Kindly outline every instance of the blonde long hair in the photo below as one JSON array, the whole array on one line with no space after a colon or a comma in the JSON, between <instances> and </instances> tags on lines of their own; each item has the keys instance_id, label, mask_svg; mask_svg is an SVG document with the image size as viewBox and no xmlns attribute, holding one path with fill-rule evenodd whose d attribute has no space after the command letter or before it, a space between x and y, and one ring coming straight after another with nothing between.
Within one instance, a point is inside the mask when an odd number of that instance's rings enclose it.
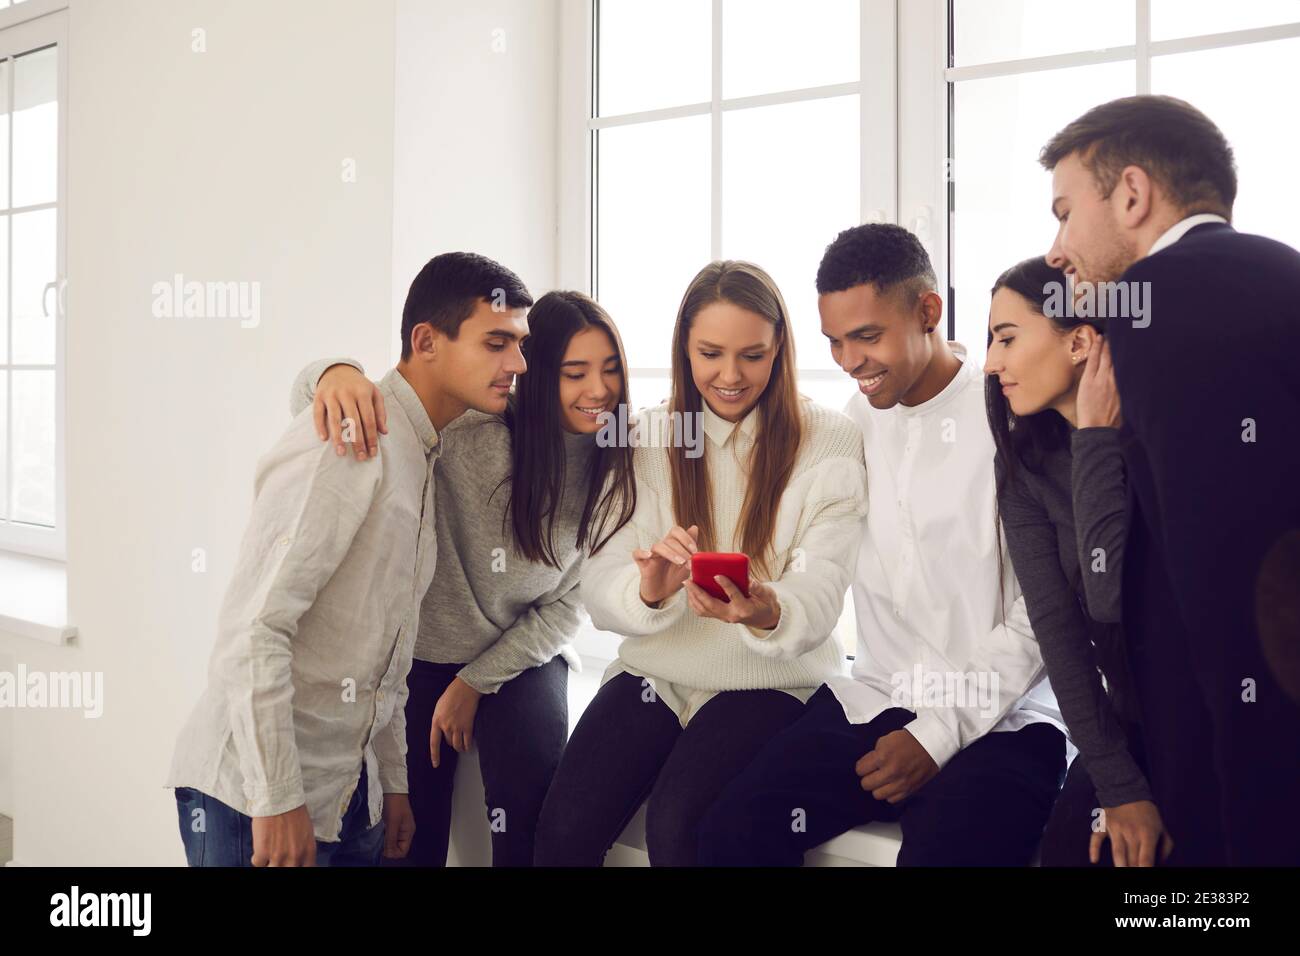
<instances>
[{"instance_id":1,"label":"blonde long hair","mask_svg":"<svg viewBox=\"0 0 1300 956\"><path fill-rule=\"evenodd\" d=\"M689 284L678 311L672 346L672 391L670 410L681 415L702 413L704 400L692 376L687 344L691 325L701 309L721 300L757 314L775 325L777 353L769 381L752 412L759 415L749 466L749 480L737 530L741 548L766 576L771 575L772 541L777 508L790 479L804 434L795 377L795 352L786 305L776 284L764 270L748 261L714 261L702 269ZM669 449L674 517L680 527L698 526L700 550L711 551L717 547L706 456L687 457L685 448L675 445Z\"/></svg>"}]
</instances>

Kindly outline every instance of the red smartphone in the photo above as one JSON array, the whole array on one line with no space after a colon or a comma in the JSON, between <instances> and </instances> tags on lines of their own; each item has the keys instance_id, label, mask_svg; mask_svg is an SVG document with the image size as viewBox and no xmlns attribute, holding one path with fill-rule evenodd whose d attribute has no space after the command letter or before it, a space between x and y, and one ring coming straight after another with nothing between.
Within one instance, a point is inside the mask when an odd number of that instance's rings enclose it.
<instances>
[{"instance_id":1,"label":"red smartphone","mask_svg":"<svg viewBox=\"0 0 1300 956\"><path fill-rule=\"evenodd\" d=\"M729 603L731 599L718 583L714 581L714 576L719 575L730 579L745 597L749 597L749 561L747 555L740 553L698 552L691 556L692 581L718 600Z\"/></svg>"}]
</instances>

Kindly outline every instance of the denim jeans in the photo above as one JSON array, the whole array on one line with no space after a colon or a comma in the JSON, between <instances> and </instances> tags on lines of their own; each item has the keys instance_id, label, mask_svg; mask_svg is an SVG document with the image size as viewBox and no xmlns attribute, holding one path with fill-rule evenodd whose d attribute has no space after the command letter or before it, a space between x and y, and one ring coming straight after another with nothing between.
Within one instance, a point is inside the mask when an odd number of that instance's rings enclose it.
<instances>
[{"instance_id":1,"label":"denim jeans","mask_svg":"<svg viewBox=\"0 0 1300 956\"><path fill-rule=\"evenodd\" d=\"M175 788L180 832L189 867L250 866L253 852L252 819L205 793L188 787ZM382 820L373 827L369 826L366 771L363 764L357 787L343 818L339 842L316 842L316 866L379 866L384 844L384 824Z\"/></svg>"}]
</instances>

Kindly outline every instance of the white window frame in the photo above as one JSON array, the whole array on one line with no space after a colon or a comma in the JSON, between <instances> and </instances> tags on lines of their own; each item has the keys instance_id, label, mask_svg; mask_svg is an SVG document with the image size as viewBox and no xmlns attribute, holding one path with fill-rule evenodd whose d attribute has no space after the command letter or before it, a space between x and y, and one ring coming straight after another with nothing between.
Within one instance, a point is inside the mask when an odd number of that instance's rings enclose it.
<instances>
[{"instance_id":1,"label":"white window frame","mask_svg":"<svg viewBox=\"0 0 1300 956\"><path fill-rule=\"evenodd\" d=\"M595 293L595 219L594 172L596 131L614 125L704 114L712 115L711 192L711 256L721 258L721 114L730 110L858 92L861 106L861 222L884 221L902 224L917 234L929 254L945 296L948 336L954 339L956 326L951 279L951 224L956 196L951 143L953 84L964 80L1127 60L1134 61L1136 92L1150 92L1150 64L1153 57L1300 36L1300 23L1158 41L1150 38L1150 0L1136 0L1136 43L1123 46L953 68L951 0L860 0L861 64L858 83L726 100L721 97L721 0L713 0L712 97L707 102L611 117L595 118L595 0L561 0L560 19L558 242L556 273L558 286ZM614 647L586 625L575 643L584 656L608 661ZM801 378L824 379L842 376L838 370L798 369ZM628 374L666 375L668 370L635 366L635 355Z\"/></svg>"},{"instance_id":2,"label":"white window frame","mask_svg":"<svg viewBox=\"0 0 1300 956\"><path fill-rule=\"evenodd\" d=\"M0 519L0 550L62 561L66 559L66 403L67 137L68 17L66 0L27 0L0 12L0 57L16 56L53 45L58 46L58 150L57 195L54 203L23 208L19 211L54 207L57 211L56 289L52 299L55 312L55 508L54 527L48 528ZM6 376L8 391L5 413L11 417L6 439L12 441L12 376ZM10 479L5 483L6 495L12 483L12 455L7 455ZM5 370L50 367L5 364ZM11 109L13 82L10 86Z\"/></svg>"},{"instance_id":3,"label":"white window frame","mask_svg":"<svg viewBox=\"0 0 1300 956\"><path fill-rule=\"evenodd\" d=\"M941 123L905 122L899 144L900 206L908 226L924 220L930 208L944 211L935 224L940 256L931 249L942 287L948 288L950 304L951 218L960 202L959 191L945 173L956 164L951 141L951 107L954 84L965 81L1131 60L1135 71L1135 94L1150 94L1151 61L1156 57L1300 37L1300 22L1163 40L1151 39L1151 0L1135 0L1135 43L1093 50L1023 58L958 67L952 65L952 0L906 0L901 4L898 36L900 59L899 90L900 114L912 122L928 113L936 104L941 106ZM956 315L949 309L949 338L954 336ZM1043 197L1045 219L1050 197ZM1075 117L1061 117L1061 127ZM929 168L939 159L937 174Z\"/></svg>"},{"instance_id":4,"label":"white window frame","mask_svg":"<svg viewBox=\"0 0 1300 956\"><path fill-rule=\"evenodd\" d=\"M860 60L858 81L726 99L722 96L723 0L712 0L711 97L709 101L604 117L595 117L596 63L595 50L598 0L563 0L560 13L559 247L557 268L558 286L598 295L596 268L596 133L604 128L700 115L711 116L711 221L710 259L722 259L722 114L737 110L858 94L860 110L860 221L897 222L898 195L895 43L897 0L859 0ZM799 368L801 379L838 380L844 375L839 369ZM629 375L669 375L669 369L636 365L636 356L629 355Z\"/></svg>"}]
</instances>

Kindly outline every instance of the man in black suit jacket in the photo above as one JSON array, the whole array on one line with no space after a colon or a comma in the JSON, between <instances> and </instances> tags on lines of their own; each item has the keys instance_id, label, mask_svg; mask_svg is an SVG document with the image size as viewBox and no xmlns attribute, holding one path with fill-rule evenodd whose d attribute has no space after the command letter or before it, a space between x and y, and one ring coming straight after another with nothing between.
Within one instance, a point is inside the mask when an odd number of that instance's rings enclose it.
<instances>
[{"instance_id":1,"label":"man in black suit jacket","mask_svg":"<svg viewBox=\"0 0 1300 956\"><path fill-rule=\"evenodd\" d=\"M1262 647L1260 621L1292 620L1277 608L1260 606L1256 595L1276 595L1265 557L1300 526L1300 253L1281 242L1236 232L1229 223L1237 184L1231 148L1212 122L1189 104L1169 97L1137 96L1099 105L1066 127L1045 146L1039 161L1053 173L1053 212L1061 224L1047 260L1094 287L1096 304L1120 305L1123 315L1107 315L1107 330L1124 419L1122 435L1129 488L1129 535L1124 561L1124 620L1141 701L1146 746L1157 804L1174 845L1170 864L1300 865L1300 705L1286 693L1269 661L1278 661L1277 641L1289 642L1291 659L1300 634L1268 636L1273 648Z\"/></svg>"}]
</instances>

